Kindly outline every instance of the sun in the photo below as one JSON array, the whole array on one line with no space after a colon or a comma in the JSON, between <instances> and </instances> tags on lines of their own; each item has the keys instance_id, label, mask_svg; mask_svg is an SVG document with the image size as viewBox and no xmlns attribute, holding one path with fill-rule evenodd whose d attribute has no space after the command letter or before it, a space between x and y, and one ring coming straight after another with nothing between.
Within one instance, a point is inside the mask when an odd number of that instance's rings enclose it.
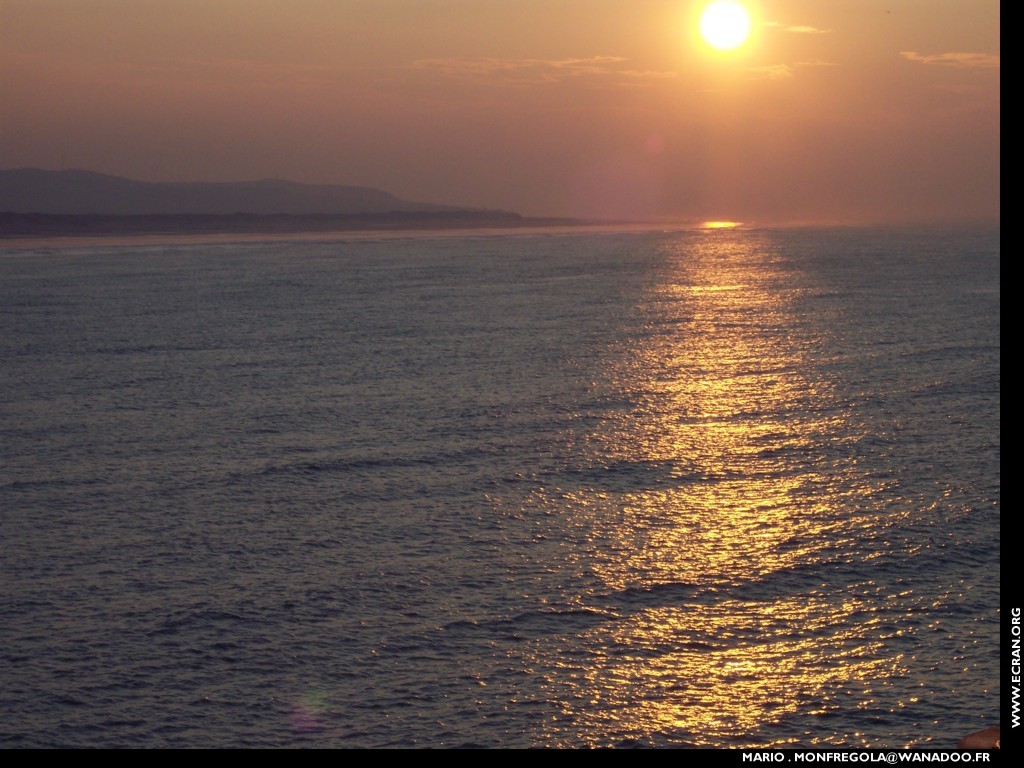
<instances>
[{"instance_id":1,"label":"sun","mask_svg":"<svg viewBox=\"0 0 1024 768\"><path fill-rule=\"evenodd\" d=\"M717 50L728 51L736 49L748 40L751 32L751 20L749 12L741 3L734 0L714 0L706 6L701 14L699 25L701 35L706 43Z\"/></svg>"}]
</instances>

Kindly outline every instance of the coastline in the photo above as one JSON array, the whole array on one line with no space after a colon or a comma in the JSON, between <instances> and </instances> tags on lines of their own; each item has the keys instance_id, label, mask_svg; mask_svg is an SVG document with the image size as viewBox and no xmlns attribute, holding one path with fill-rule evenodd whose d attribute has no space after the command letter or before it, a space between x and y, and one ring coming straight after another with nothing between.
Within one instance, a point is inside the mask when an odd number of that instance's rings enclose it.
<instances>
[{"instance_id":1,"label":"coastline","mask_svg":"<svg viewBox=\"0 0 1024 768\"><path fill-rule=\"evenodd\" d=\"M200 234L292 233L376 229L412 229L533 226L542 223L575 223L570 219L547 219L523 217L515 213L496 211L467 211L418 212L396 211L381 213L327 214L259 214L243 213L227 214L64 214L0 212L0 239L50 236Z\"/></svg>"},{"instance_id":2,"label":"coastline","mask_svg":"<svg viewBox=\"0 0 1024 768\"><path fill-rule=\"evenodd\" d=\"M196 244L290 240L314 241L339 238L360 239L387 237L438 237L456 235L495 235L592 231L648 230L664 226L648 222L616 222L563 218L527 217L512 213L461 211L447 212L329 215L268 215L254 214L212 215L76 215L0 213L0 251L47 247L86 247L116 245Z\"/></svg>"}]
</instances>

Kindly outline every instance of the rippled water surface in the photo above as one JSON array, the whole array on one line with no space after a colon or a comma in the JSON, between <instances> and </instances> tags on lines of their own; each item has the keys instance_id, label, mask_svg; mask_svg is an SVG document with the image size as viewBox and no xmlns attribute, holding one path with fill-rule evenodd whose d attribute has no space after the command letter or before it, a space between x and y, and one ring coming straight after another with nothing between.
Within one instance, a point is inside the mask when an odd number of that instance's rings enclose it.
<instances>
[{"instance_id":1,"label":"rippled water surface","mask_svg":"<svg viewBox=\"0 0 1024 768\"><path fill-rule=\"evenodd\" d=\"M729 231L382 238L327 241L9 249L0 254L0 670L0 743L9 747L788 746L950 746L965 733L998 722L999 518L999 245L996 231L733 230Z\"/></svg>"}]
</instances>

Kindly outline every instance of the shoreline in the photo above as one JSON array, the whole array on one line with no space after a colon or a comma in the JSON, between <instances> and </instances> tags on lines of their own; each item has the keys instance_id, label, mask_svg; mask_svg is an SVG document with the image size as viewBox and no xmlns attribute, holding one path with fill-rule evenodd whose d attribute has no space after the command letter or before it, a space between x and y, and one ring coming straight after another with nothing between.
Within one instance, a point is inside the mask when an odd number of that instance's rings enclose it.
<instances>
[{"instance_id":1,"label":"shoreline","mask_svg":"<svg viewBox=\"0 0 1024 768\"><path fill-rule=\"evenodd\" d=\"M592 232L641 231L664 228L663 224L648 222L618 222L562 218L526 217L515 214L471 212L448 212L335 215L268 215L256 214L212 215L77 215L0 213L0 252L45 247L88 247L114 245L206 244L292 240L313 241L353 239L531 234L588 231Z\"/></svg>"},{"instance_id":2,"label":"shoreline","mask_svg":"<svg viewBox=\"0 0 1024 768\"><path fill-rule=\"evenodd\" d=\"M494 227L507 227L585 224L583 219L524 217L514 212L468 211L414 212L395 211L383 213L328 214L79 214L20 213L0 212L0 241L25 237L200 234L292 234L306 232Z\"/></svg>"}]
</instances>

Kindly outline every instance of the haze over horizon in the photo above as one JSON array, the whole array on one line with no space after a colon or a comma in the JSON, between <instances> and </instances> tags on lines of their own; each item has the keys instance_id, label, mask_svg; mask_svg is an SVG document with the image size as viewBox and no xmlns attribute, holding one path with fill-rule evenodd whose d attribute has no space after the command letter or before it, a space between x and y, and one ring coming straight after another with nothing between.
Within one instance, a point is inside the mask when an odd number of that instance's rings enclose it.
<instances>
[{"instance_id":1,"label":"haze over horizon","mask_svg":"<svg viewBox=\"0 0 1024 768\"><path fill-rule=\"evenodd\" d=\"M429 0L255 1L0 0L0 168L82 169L151 182L236 182L271 178L377 188L407 200L514 211L525 215L621 218L726 218L772 223L842 223L998 219L1000 199L999 2L954 0L886 2L863 0L750 2L754 35L737 51L715 52L696 37L698 2L646 0L629 3L520 0L514 3Z\"/></svg>"}]
</instances>

